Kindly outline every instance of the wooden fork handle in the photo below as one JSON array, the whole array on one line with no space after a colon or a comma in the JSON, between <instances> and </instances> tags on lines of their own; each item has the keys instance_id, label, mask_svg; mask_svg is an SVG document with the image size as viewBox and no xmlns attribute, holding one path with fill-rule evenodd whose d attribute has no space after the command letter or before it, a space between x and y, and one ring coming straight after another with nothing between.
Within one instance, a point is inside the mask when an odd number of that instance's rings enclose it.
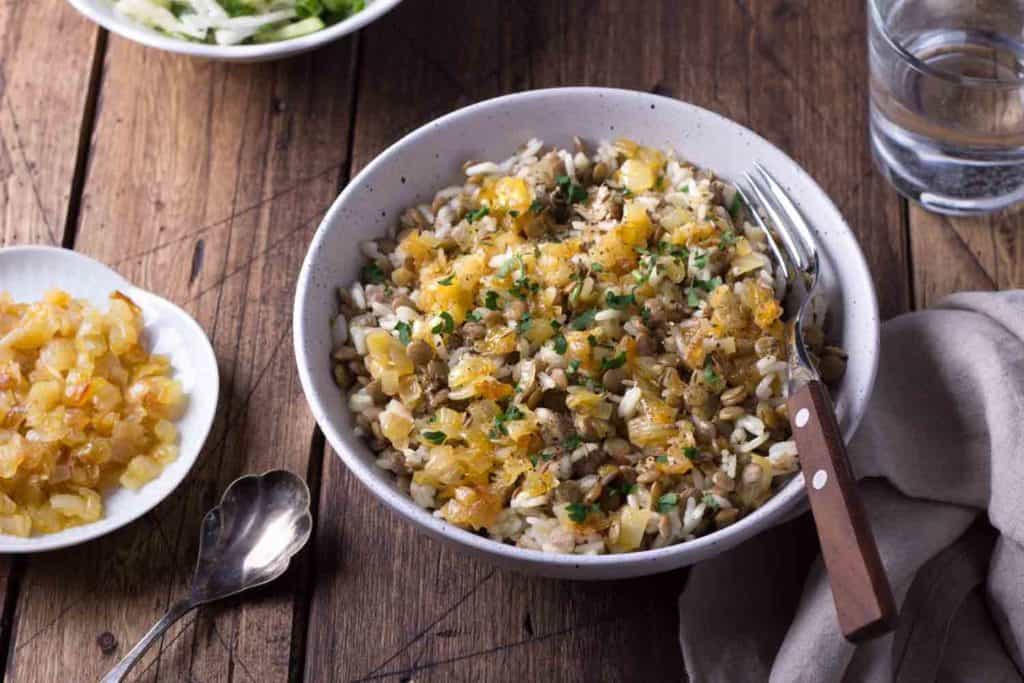
<instances>
[{"instance_id":1,"label":"wooden fork handle","mask_svg":"<svg viewBox=\"0 0 1024 683\"><path fill-rule=\"evenodd\" d=\"M842 632L852 642L867 640L895 628L897 612L894 600L852 472L827 388L821 381L810 381L788 399L788 411L803 473Z\"/></svg>"}]
</instances>

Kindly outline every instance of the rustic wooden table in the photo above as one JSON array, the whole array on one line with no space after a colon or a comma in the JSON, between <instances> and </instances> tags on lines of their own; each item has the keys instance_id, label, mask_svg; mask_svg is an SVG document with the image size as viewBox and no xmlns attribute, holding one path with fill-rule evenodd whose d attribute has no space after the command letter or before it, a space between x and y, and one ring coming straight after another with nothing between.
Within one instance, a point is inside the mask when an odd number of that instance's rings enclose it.
<instances>
[{"instance_id":1,"label":"rustic wooden table","mask_svg":"<svg viewBox=\"0 0 1024 683\"><path fill-rule=\"evenodd\" d=\"M229 66L161 54L106 34L61 0L1 0L0 5L0 198L0 244L59 244L88 254L191 311L211 337L221 364L222 400L211 440L190 477L176 494L132 526L78 548L30 557L0 558L4 594L0 646L7 681L96 681L186 587L195 555L198 521L232 478L280 466L307 476L317 500L315 538L284 579L246 599L205 608L185 619L146 658L134 678L147 681L559 681L680 680L684 674L676 639L675 597L686 576L683 571L611 585L528 579L462 557L420 535L376 503L324 444L302 397L292 355L291 314L295 277L317 223L346 180L403 133L455 108L509 91L574 84L606 85L659 92L715 110L758 131L797 159L833 197L861 241L873 271L884 316L929 304L950 291L1024 286L1024 220L1010 216L964 222L931 216L899 200L871 165L867 139L863 0L710 0L684 3L677 0L410 0L365 31L312 54L274 64Z\"/></svg>"}]
</instances>

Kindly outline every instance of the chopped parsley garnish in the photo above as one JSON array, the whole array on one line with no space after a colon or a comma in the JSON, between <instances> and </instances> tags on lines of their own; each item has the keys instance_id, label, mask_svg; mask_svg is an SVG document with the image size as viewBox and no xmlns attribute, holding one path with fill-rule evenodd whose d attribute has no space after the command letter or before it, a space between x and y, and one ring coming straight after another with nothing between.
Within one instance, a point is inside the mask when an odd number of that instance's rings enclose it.
<instances>
[{"instance_id":1,"label":"chopped parsley garnish","mask_svg":"<svg viewBox=\"0 0 1024 683\"><path fill-rule=\"evenodd\" d=\"M588 197L586 190L572 181L568 175L564 175L556 177L556 183L563 194L570 203L576 203L584 200Z\"/></svg>"},{"instance_id":2,"label":"chopped parsley garnish","mask_svg":"<svg viewBox=\"0 0 1024 683\"><path fill-rule=\"evenodd\" d=\"M635 490L635 484L623 481L619 483L619 491L623 496L627 496Z\"/></svg>"},{"instance_id":3,"label":"chopped parsley garnish","mask_svg":"<svg viewBox=\"0 0 1024 683\"><path fill-rule=\"evenodd\" d=\"M688 193L689 191L689 184L685 184L679 188L680 192Z\"/></svg>"},{"instance_id":4,"label":"chopped parsley garnish","mask_svg":"<svg viewBox=\"0 0 1024 683\"><path fill-rule=\"evenodd\" d=\"M635 195L632 191L627 188L623 188L622 193L623 197L627 198L631 198Z\"/></svg>"},{"instance_id":5,"label":"chopped parsley garnish","mask_svg":"<svg viewBox=\"0 0 1024 683\"><path fill-rule=\"evenodd\" d=\"M689 255L689 250L684 247L675 247L669 252L671 256L677 260L684 260L688 259Z\"/></svg>"},{"instance_id":6,"label":"chopped parsley garnish","mask_svg":"<svg viewBox=\"0 0 1024 683\"><path fill-rule=\"evenodd\" d=\"M707 262L707 253L701 253L693 256L693 265L698 268L702 268L706 266Z\"/></svg>"},{"instance_id":7,"label":"chopped parsley garnish","mask_svg":"<svg viewBox=\"0 0 1024 683\"><path fill-rule=\"evenodd\" d=\"M691 460L696 460L699 456L699 450L695 447L687 447L682 451L685 457Z\"/></svg>"},{"instance_id":8,"label":"chopped parsley garnish","mask_svg":"<svg viewBox=\"0 0 1024 683\"><path fill-rule=\"evenodd\" d=\"M363 266L362 271L362 279L371 283L381 283L385 281L385 274L381 268L375 263L371 262Z\"/></svg>"},{"instance_id":9,"label":"chopped parsley garnish","mask_svg":"<svg viewBox=\"0 0 1024 683\"><path fill-rule=\"evenodd\" d=\"M489 209L487 206L483 206L466 214L466 219L470 224L474 223L489 214Z\"/></svg>"},{"instance_id":10,"label":"chopped parsley garnish","mask_svg":"<svg viewBox=\"0 0 1024 683\"><path fill-rule=\"evenodd\" d=\"M396 324L395 328L398 332L400 342L405 345L409 344L411 340L411 327L408 322L401 321Z\"/></svg>"},{"instance_id":11,"label":"chopped parsley garnish","mask_svg":"<svg viewBox=\"0 0 1024 683\"><path fill-rule=\"evenodd\" d=\"M574 434L566 439L563 445L566 451L572 451L579 447L582 442L582 438L578 434Z\"/></svg>"},{"instance_id":12,"label":"chopped parsley garnish","mask_svg":"<svg viewBox=\"0 0 1024 683\"><path fill-rule=\"evenodd\" d=\"M650 321L651 313L649 309L644 306L641 310L641 318L645 325L650 325Z\"/></svg>"},{"instance_id":13,"label":"chopped parsley garnish","mask_svg":"<svg viewBox=\"0 0 1024 683\"><path fill-rule=\"evenodd\" d=\"M740 193L737 190L733 195L732 201L730 203L728 210L731 216L735 219L737 218L742 205Z\"/></svg>"},{"instance_id":14,"label":"chopped parsley garnish","mask_svg":"<svg viewBox=\"0 0 1024 683\"><path fill-rule=\"evenodd\" d=\"M583 523L590 512L599 510L598 506L590 506L580 503L569 503L566 508L570 520L577 523Z\"/></svg>"},{"instance_id":15,"label":"chopped parsley garnish","mask_svg":"<svg viewBox=\"0 0 1024 683\"><path fill-rule=\"evenodd\" d=\"M531 204L529 208L529 212L533 214L539 214L543 212L545 208L544 203L539 199L534 199Z\"/></svg>"},{"instance_id":16,"label":"chopped parsley garnish","mask_svg":"<svg viewBox=\"0 0 1024 683\"><path fill-rule=\"evenodd\" d=\"M602 359L601 364L601 370L608 370L621 368L626 363L626 353L623 351L615 356Z\"/></svg>"},{"instance_id":17,"label":"chopped parsley garnish","mask_svg":"<svg viewBox=\"0 0 1024 683\"><path fill-rule=\"evenodd\" d=\"M440 315L441 321L436 324L431 331L435 334L451 334L454 330L454 320L448 312L442 312Z\"/></svg>"},{"instance_id":18,"label":"chopped parsley garnish","mask_svg":"<svg viewBox=\"0 0 1024 683\"><path fill-rule=\"evenodd\" d=\"M516 210L509 210L508 213L511 217L516 218L520 215L520 212Z\"/></svg>"},{"instance_id":19,"label":"chopped parsley garnish","mask_svg":"<svg viewBox=\"0 0 1024 683\"><path fill-rule=\"evenodd\" d=\"M574 375L578 373L581 362L578 358L573 360L571 360L568 366L568 372L570 375Z\"/></svg>"},{"instance_id":20,"label":"chopped parsley garnish","mask_svg":"<svg viewBox=\"0 0 1024 683\"><path fill-rule=\"evenodd\" d=\"M576 317L570 324L573 329L579 331L585 330L593 324L597 311L594 309L589 309Z\"/></svg>"},{"instance_id":21,"label":"chopped parsley garnish","mask_svg":"<svg viewBox=\"0 0 1024 683\"><path fill-rule=\"evenodd\" d=\"M708 292L712 291L721 285L722 281L721 277L716 276L716 277L706 280L695 279L693 285Z\"/></svg>"},{"instance_id":22,"label":"chopped parsley garnish","mask_svg":"<svg viewBox=\"0 0 1024 683\"><path fill-rule=\"evenodd\" d=\"M698 307L700 302L699 291L696 287L692 287L686 289L687 295L687 305L692 308Z\"/></svg>"},{"instance_id":23,"label":"chopped parsley garnish","mask_svg":"<svg viewBox=\"0 0 1024 683\"><path fill-rule=\"evenodd\" d=\"M708 384L713 386L717 384L721 379L717 373L716 373L712 364L708 362L705 366L703 373L705 382Z\"/></svg>"},{"instance_id":24,"label":"chopped parsley garnish","mask_svg":"<svg viewBox=\"0 0 1024 683\"><path fill-rule=\"evenodd\" d=\"M524 275L516 280L513 285L509 290L510 294L518 299L525 300L529 294L539 291L539 284L534 282Z\"/></svg>"},{"instance_id":25,"label":"chopped parsley garnish","mask_svg":"<svg viewBox=\"0 0 1024 683\"><path fill-rule=\"evenodd\" d=\"M454 279L454 275L450 275L445 278L438 281L439 284L443 286L448 286L452 285Z\"/></svg>"},{"instance_id":26,"label":"chopped parsley garnish","mask_svg":"<svg viewBox=\"0 0 1024 683\"><path fill-rule=\"evenodd\" d=\"M655 184L655 188L660 191L662 189L664 182L664 176L661 174L659 174L656 179Z\"/></svg>"},{"instance_id":27,"label":"chopped parsley garnish","mask_svg":"<svg viewBox=\"0 0 1024 683\"><path fill-rule=\"evenodd\" d=\"M566 338L561 334L556 335L553 340L554 350L560 355L564 355L566 352L568 347Z\"/></svg>"},{"instance_id":28,"label":"chopped parsley garnish","mask_svg":"<svg viewBox=\"0 0 1024 683\"><path fill-rule=\"evenodd\" d=\"M655 459L657 463L663 464L667 464L668 462L668 456L666 455L660 455L655 457Z\"/></svg>"},{"instance_id":29,"label":"chopped parsley garnish","mask_svg":"<svg viewBox=\"0 0 1024 683\"><path fill-rule=\"evenodd\" d=\"M732 246L736 243L736 236L734 232L730 230L731 231L725 231L722 235L719 244L720 248L724 248Z\"/></svg>"},{"instance_id":30,"label":"chopped parsley garnish","mask_svg":"<svg viewBox=\"0 0 1024 683\"><path fill-rule=\"evenodd\" d=\"M488 290L485 295L485 307L491 310L498 310L499 297L498 293L492 290Z\"/></svg>"},{"instance_id":31,"label":"chopped parsley garnish","mask_svg":"<svg viewBox=\"0 0 1024 683\"><path fill-rule=\"evenodd\" d=\"M552 329L556 331L560 329L563 325L558 321L554 319L550 320L550 325Z\"/></svg>"},{"instance_id":32,"label":"chopped parsley garnish","mask_svg":"<svg viewBox=\"0 0 1024 683\"><path fill-rule=\"evenodd\" d=\"M436 445L441 445L446 441L447 437L446 433L442 431L427 431L422 434L427 441Z\"/></svg>"},{"instance_id":33,"label":"chopped parsley garnish","mask_svg":"<svg viewBox=\"0 0 1024 683\"><path fill-rule=\"evenodd\" d=\"M708 493L703 497L702 501L709 509L714 510L719 509L719 504L715 498L712 494Z\"/></svg>"},{"instance_id":34,"label":"chopped parsley garnish","mask_svg":"<svg viewBox=\"0 0 1024 683\"><path fill-rule=\"evenodd\" d=\"M598 262L595 262L591 263L590 267L593 272L602 272L604 268L602 264Z\"/></svg>"},{"instance_id":35,"label":"chopped parsley garnish","mask_svg":"<svg viewBox=\"0 0 1024 683\"><path fill-rule=\"evenodd\" d=\"M479 313L474 310L466 314L467 320L474 322L478 322L482 319Z\"/></svg>"},{"instance_id":36,"label":"chopped parsley garnish","mask_svg":"<svg viewBox=\"0 0 1024 683\"><path fill-rule=\"evenodd\" d=\"M668 493L661 496L658 500L657 506L660 513L667 513L676 508L679 502L679 496L675 493Z\"/></svg>"},{"instance_id":37,"label":"chopped parsley garnish","mask_svg":"<svg viewBox=\"0 0 1024 683\"><path fill-rule=\"evenodd\" d=\"M605 301L608 306L614 309L622 310L636 303L636 299L633 293L621 295L616 295L611 291L606 292Z\"/></svg>"},{"instance_id":38,"label":"chopped parsley garnish","mask_svg":"<svg viewBox=\"0 0 1024 683\"><path fill-rule=\"evenodd\" d=\"M529 331L532 326L533 322L532 315L527 311L520 319L517 323L517 329L520 334L524 334Z\"/></svg>"},{"instance_id":39,"label":"chopped parsley garnish","mask_svg":"<svg viewBox=\"0 0 1024 683\"><path fill-rule=\"evenodd\" d=\"M490 438L497 438L503 435L508 435L506 423L512 421L521 420L524 416L521 410L517 407L513 405L504 412L496 416L494 420L494 426L489 433Z\"/></svg>"}]
</instances>

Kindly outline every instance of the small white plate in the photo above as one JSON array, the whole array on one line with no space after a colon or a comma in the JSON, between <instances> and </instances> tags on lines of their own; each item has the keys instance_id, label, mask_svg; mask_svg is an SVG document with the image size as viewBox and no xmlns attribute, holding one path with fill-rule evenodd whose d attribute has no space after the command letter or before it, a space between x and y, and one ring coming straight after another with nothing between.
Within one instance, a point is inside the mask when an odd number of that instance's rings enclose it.
<instances>
[{"instance_id":1,"label":"small white plate","mask_svg":"<svg viewBox=\"0 0 1024 683\"><path fill-rule=\"evenodd\" d=\"M219 379L216 357L204 331L186 312L162 298L136 287L105 265L73 251L51 247L27 246L0 249L0 292L7 291L18 302L38 301L48 289L62 289L105 311L109 305L109 295L117 289L133 300L143 311L147 351L169 357L175 379L181 382L188 399L185 413L176 424L179 431L179 457L167 466L158 477L137 491L119 488L109 492L104 499L104 515L99 521L54 533L24 538L0 534L0 553L27 553L66 547L99 537L133 521L157 505L179 485L196 461L212 425L218 401Z\"/></svg>"},{"instance_id":2,"label":"small white plate","mask_svg":"<svg viewBox=\"0 0 1024 683\"><path fill-rule=\"evenodd\" d=\"M227 46L192 42L166 35L114 12L112 0L67 0L71 5L86 17L108 30L134 42L163 51L220 61L250 63L281 59L310 51L359 29L380 17L399 4L402 0L368 0L366 8L342 21L310 34L292 39L270 43Z\"/></svg>"}]
</instances>

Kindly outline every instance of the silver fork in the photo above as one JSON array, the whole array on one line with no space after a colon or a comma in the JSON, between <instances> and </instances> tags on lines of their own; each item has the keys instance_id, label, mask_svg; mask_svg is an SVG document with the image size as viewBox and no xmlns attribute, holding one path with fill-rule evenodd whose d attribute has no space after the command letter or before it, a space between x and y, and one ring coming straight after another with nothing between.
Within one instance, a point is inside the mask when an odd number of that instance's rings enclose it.
<instances>
[{"instance_id":1,"label":"silver fork","mask_svg":"<svg viewBox=\"0 0 1024 683\"><path fill-rule=\"evenodd\" d=\"M744 174L746 188L737 184L737 189L753 218L765 235L787 284L784 305L786 319L792 321L787 333L789 377L787 406L806 487L834 597L839 623L845 637L852 641L867 640L894 628L897 613L893 597L850 466L829 393L812 361L804 341L804 331L819 284L819 261L815 237L801 213L781 186L761 164L755 162L755 172ZM775 228L774 234L759 212L759 207Z\"/></svg>"}]
</instances>

